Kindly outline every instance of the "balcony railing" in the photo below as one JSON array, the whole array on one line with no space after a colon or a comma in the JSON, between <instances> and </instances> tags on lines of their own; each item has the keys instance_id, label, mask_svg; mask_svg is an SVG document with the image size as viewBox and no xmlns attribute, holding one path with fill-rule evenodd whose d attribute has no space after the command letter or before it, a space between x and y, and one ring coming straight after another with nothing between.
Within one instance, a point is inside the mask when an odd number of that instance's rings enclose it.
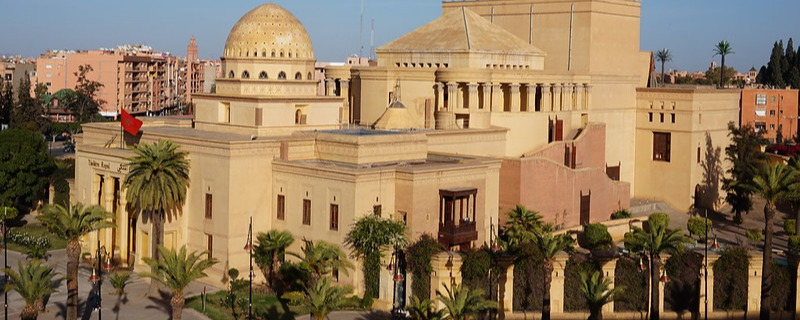
<instances>
[{"instance_id":1,"label":"balcony railing","mask_svg":"<svg viewBox=\"0 0 800 320\"><path fill-rule=\"evenodd\" d=\"M473 221L467 222L463 221L457 225L453 223L440 224L439 226L438 239L441 244L447 247L468 244L472 241L476 241L478 239L478 235L475 222Z\"/></svg>"}]
</instances>

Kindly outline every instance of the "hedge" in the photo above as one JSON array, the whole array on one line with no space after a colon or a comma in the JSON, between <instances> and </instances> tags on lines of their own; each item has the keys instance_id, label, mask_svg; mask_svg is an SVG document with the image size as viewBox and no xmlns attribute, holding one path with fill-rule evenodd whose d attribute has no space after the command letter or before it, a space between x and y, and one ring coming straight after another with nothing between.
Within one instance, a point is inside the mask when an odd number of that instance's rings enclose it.
<instances>
[{"instance_id":1,"label":"hedge","mask_svg":"<svg viewBox=\"0 0 800 320\"><path fill-rule=\"evenodd\" d=\"M491 255L488 248L483 247L476 249L461 251L462 261L461 270L462 284L472 289L483 289L486 299L492 299L496 296L497 292L491 292L491 297L489 290L490 281L488 277L491 270L492 279L493 283L497 283L499 271L493 264Z\"/></svg>"},{"instance_id":2,"label":"hedge","mask_svg":"<svg viewBox=\"0 0 800 320\"><path fill-rule=\"evenodd\" d=\"M613 245L612 238L606 226L600 223L592 223L584 225L581 241L581 246L590 250L601 250L610 249Z\"/></svg>"},{"instance_id":3,"label":"hedge","mask_svg":"<svg viewBox=\"0 0 800 320\"><path fill-rule=\"evenodd\" d=\"M514 312L537 311L541 312L544 286L543 287L544 272L542 267L543 261L541 254L533 246L527 245L521 249L523 256L515 262L514 277L513 308Z\"/></svg>"},{"instance_id":4,"label":"hedge","mask_svg":"<svg viewBox=\"0 0 800 320\"><path fill-rule=\"evenodd\" d=\"M625 256L618 259L615 272L615 286L625 286L624 292L621 296L620 300L615 301L614 308L615 312L626 311L646 312L648 308L647 302L649 293L648 288L648 278L649 272L646 267L643 272L639 267L640 260L636 257L629 257Z\"/></svg>"},{"instance_id":5,"label":"hedge","mask_svg":"<svg viewBox=\"0 0 800 320\"><path fill-rule=\"evenodd\" d=\"M430 299L430 275L432 271L431 258L434 255L445 250L434 237L428 234L423 234L416 242L410 245L407 249L406 259L408 268L412 278L411 291L412 295L417 297L421 300Z\"/></svg>"},{"instance_id":6,"label":"hedge","mask_svg":"<svg viewBox=\"0 0 800 320\"><path fill-rule=\"evenodd\" d=\"M714 275L714 304L713 308L721 310L745 310L747 303L749 255L745 249L737 247L728 247L722 251L720 257L713 265Z\"/></svg>"},{"instance_id":7,"label":"hedge","mask_svg":"<svg viewBox=\"0 0 800 320\"><path fill-rule=\"evenodd\" d=\"M668 310L672 310L678 313L687 312L695 313L699 312L699 305L700 281L701 270L703 262L703 256L698 253L689 251L671 256L666 262L665 268L671 281L666 284L664 294L664 308Z\"/></svg>"},{"instance_id":8,"label":"hedge","mask_svg":"<svg viewBox=\"0 0 800 320\"><path fill-rule=\"evenodd\" d=\"M792 294L791 285L795 280L789 267L785 265L773 262L772 269L770 301L770 309L774 311L787 311L791 310L792 302L794 295Z\"/></svg>"},{"instance_id":9,"label":"hedge","mask_svg":"<svg viewBox=\"0 0 800 320\"><path fill-rule=\"evenodd\" d=\"M564 303L564 307L565 311L588 311L589 309L582 292L580 288L580 272L586 272L590 273L596 271L600 271L600 269L594 261L590 260L588 256L583 254L573 254L567 262L565 273L565 281L564 288L565 292Z\"/></svg>"}]
</instances>

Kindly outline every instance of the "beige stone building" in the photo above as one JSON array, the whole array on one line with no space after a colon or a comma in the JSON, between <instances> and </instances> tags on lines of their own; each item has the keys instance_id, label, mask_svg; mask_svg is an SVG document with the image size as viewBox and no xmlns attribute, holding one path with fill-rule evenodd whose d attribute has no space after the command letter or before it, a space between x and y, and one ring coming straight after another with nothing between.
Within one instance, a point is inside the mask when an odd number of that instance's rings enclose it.
<instances>
[{"instance_id":1,"label":"beige stone building","mask_svg":"<svg viewBox=\"0 0 800 320\"><path fill-rule=\"evenodd\" d=\"M407 223L412 240L422 233L432 234L449 247L478 246L488 241L490 229L505 221L504 213L518 203L541 212L547 220L565 228L607 219L613 211L628 207L632 196L663 200L681 209L690 198L700 173L683 153L692 154L706 131L721 145L731 97L727 91L690 91L686 93L645 89L650 71L650 53L638 49L640 2L623 0L553 1L536 0L484 1L443 2L443 16L377 49L377 65L360 63L330 64L316 71L312 43L301 22L285 9L273 4L261 5L243 16L230 31L222 59L222 78L216 80L216 94L193 94L197 109L193 120L154 119L146 122L138 137L124 136L125 145L170 138L189 153L191 183L186 204L165 226L165 245L208 251L222 262L213 268L208 281L220 284L227 267L246 268L248 256L244 249L248 219L253 218L255 233L278 229L291 231L296 237L341 244L356 217L373 214ZM151 224L127 209L121 184L131 152L121 147L118 123L87 124L77 147L75 201L104 205L115 213L118 228L98 234L119 260L136 266L148 255ZM663 168L652 159L652 132L674 132L671 167ZM647 100L677 105L678 122L674 126L646 121ZM339 281L362 290L360 268L349 274L340 274ZM381 299L391 301L391 280L388 272L381 277ZM654 183L653 176L668 169L670 183ZM326 76L320 93L315 74ZM703 114L703 123L690 122Z\"/></svg>"}]
</instances>

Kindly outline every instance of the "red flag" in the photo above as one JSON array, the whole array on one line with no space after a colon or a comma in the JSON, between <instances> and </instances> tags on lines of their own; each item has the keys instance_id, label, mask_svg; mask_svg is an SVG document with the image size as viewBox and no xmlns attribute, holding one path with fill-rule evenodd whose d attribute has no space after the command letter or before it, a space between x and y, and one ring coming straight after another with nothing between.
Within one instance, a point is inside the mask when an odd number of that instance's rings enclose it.
<instances>
[{"instance_id":1,"label":"red flag","mask_svg":"<svg viewBox=\"0 0 800 320\"><path fill-rule=\"evenodd\" d=\"M121 124L124 130L134 136L138 134L139 130L142 125L142 121L137 119L131 115L123 109L121 111Z\"/></svg>"}]
</instances>

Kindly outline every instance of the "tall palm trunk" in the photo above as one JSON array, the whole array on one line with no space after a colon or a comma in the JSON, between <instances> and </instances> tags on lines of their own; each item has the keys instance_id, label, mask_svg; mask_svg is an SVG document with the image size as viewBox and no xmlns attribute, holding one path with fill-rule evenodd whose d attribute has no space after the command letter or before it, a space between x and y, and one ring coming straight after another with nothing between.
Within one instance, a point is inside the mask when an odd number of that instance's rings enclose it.
<instances>
[{"instance_id":1,"label":"tall palm trunk","mask_svg":"<svg viewBox=\"0 0 800 320\"><path fill-rule=\"evenodd\" d=\"M775 212L775 205L771 203L767 202L764 208L765 222L765 242L763 250L762 272L761 295L760 315L759 320L766 320L770 319L770 311L769 304L771 293L771 271L772 263L771 256L772 252L773 228L773 223Z\"/></svg>"},{"instance_id":2,"label":"tall palm trunk","mask_svg":"<svg viewBox=\"0 0 800 320\"><path fill-rule=\"evenodd\" d=\"M75 239L76 240L70 240L67 245L67 295L68 293L67 302L67 320L77 320L78 294L78 268L81 249L79 240Z\"/></svg>"},{"instance_id":3,"label":"tall palm trunk","mask_svg":"<svg viewBox=\"0 0 800 320\"><path fill-rule=\"evenodd\" d=\"M650 320L660 320L659 309L660 296L659 293L659 283L660 277L659 272L661 265L661 259L659 255L651 255L651 271L650 288L651 292L650 309Z\"/></svg>"},{"instance_id":4,"label":"tall palm trunk","mask_svg":"<svg viewBox=\"0 0 800 320\"><path fill-rule=\"evenodd\" d=\"M170 303L172 311L172 320L181 320L182 316L182 310L185 304L185 300L182 292L173 292L173 296L170 300Z\"/></svg>"},{"instance_id":5,"label":"tall palm trunk","mask_svg":"<svg viewBox=\"0 0 800 320\"><path fill-rule=\"evenodd\" d=\"M665 68L665 62L663 59L661 62L661 71L662 81L662 85L665 85L666 83L666 76L664 72Z\"/></svg>"},{"instance_id":6,"label":"tall palm trunk","mask_svg":"<svg viewBox=\"0 0 800 320\"><path fill-rule=\"evenodd\" d=\"M544 272L544 286L542 312L542 320L550 320L551 306L551 297L550 293L552 280L552 274L554 267L552 261L545 261L543 266Z\"/></svg>"},{"instance_id":7,"label":"tall palm trunk","mask_svg":"<svg viewBox=\"0 0 800 320\"><path fill-rule=\"evenodd\" d=\"M151 213L152 230L151 241L151 257L156 261L160 260L158 246L163 246L163 242L164 226L163 218L164 213L163 210ZM150 285L148 291L148 295L156 298L159 294L159 290L160 286L158 282L159 281L151 280Z\"/></svg>"},{"instance_id":8,"label":"tall palm trunk","mask_svg":"<svg viewBox=\"0 0 800 320\"><path fill-rule=\"evenodd\" d=\"M602 307L603 306L598 306L600 307L591 307L590 311L590 315L587 320L603 320Z\"/></svg>"},{"instance_id":9,"label":"tall palm trunk","mask_svg":"<svg viewBox=\"0 0 800 320\"><path fill-rule=\"evenodd\" d=\"M721 61L720 80L719 87L722 88L724 88L724 81L725 63L725 54L721 55Z\"/></svg>"},{"instance_id":10,"label":"tall palm trunk","mask_svg":"<svg viewBox=\"0 0 800 320\"><path fill-rule=\"evenodd\" d=\"M36 320L38 317L38 312L37 308L33 305L31 304L27 304L23 309L21 312L20 316L22 320Z\"/></svg>"}]
</instances>

